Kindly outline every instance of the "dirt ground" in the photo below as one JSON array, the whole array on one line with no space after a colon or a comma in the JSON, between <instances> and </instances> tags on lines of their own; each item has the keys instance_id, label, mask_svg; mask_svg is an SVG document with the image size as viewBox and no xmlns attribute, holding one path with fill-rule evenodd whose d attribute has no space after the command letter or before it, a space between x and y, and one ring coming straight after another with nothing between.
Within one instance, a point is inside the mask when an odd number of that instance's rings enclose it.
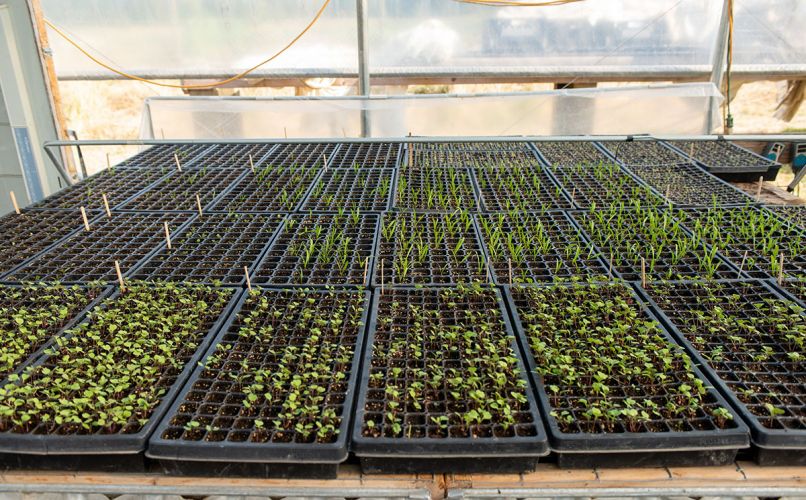
<instances>
[{"instance_id":1,"label":"dirt ground","mask_svg":"<svg viewBox=\"0 0 806 500\"><path fill-rule=\"evenodd\" d=\"M60 83L62 107L69 128L75 130L80 139L135 139L140 137L143 102L148 96L182 96L182 90L154 86L139 82L127 81L70 81ZM790 123L774 118L775 107L784 82L757 82L743 85L731 105L734 118L734 133L763 133L806 132L806 104L802 107ZM546 84L512 84L508 85L457 85L393 87L374 89L377 93L470 93L544 90L552 87ZM83 148L83 153L89 174L104 168L109 154L109 161L113 164L135 153L137 148L117 146L109 148ZM278 89L264 88L240 89L240 95L261 96L294 95L294 88ZM777 185L786 185L792 177L791 170L786 168L781 171Z\"/></svg>"}]
</instances>

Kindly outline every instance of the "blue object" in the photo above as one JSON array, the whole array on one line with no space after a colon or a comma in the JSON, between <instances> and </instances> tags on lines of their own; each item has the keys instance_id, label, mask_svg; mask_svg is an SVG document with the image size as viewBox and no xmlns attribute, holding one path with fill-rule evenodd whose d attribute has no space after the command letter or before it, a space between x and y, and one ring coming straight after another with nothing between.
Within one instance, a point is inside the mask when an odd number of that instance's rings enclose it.
<instances>
[{"instance_id":1,"label":"blue object","mask_svg":"<svg viewBox=\"0 0 806 500\"><path fill-rule=\"evenodd\" d=\"M806 164L806 143L793 143L793 151L792 164L793 170L798 170L803 168Z\"/></svg>"}]
</instances>

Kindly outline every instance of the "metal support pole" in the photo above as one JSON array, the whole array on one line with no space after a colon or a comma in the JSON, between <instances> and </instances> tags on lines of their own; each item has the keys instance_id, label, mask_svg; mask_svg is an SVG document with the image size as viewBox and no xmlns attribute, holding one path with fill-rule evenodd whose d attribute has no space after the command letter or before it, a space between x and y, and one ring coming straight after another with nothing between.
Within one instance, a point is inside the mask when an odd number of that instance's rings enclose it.
<instances>
[{"instance_id":1,"label":"metal support pole","mask_svg":"<svg viewBox=\"0 0 806 500\"><path fill-rule=\"evenodd\" d=\"M369 66L369 55L366 46L366 39L368 18L367 13L367 0L356 0L357 26L358 66L358 94L365 97L369 97L371 93ZM368 103L364 102L362 107L361 116L361 137L370 137L370 118L368 109L364 106Z\"/></svg>"},{"instance_id":2,"label":"metal support pole","mask_svg":"<svg viewBox=\"0 0 806 500\"><path fill-rule=\"evenodd\" d=\"M721 92L727 56L727 50L729 26L729 0L722 0L722 7L719 26L717 31L711 68L711 76L710 80L717 88ZM705 134L711 134L716 124L714 119L715 115L718 116L719 110L716 97L712 97L709 101L706 125Z\"/></svg>"}]
</instances>

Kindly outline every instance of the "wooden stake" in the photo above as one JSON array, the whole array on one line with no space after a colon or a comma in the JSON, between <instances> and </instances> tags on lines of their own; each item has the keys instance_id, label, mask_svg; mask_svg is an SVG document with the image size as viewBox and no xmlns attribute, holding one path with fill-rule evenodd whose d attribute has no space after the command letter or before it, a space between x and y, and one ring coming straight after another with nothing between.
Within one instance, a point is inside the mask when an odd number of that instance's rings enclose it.
<instances>
[{"instance_id":1,"label":"wooden stake","mask_svg":"<svg viewBox=\"0 0 806 500\"><path fill-rule=\"evenodd\" d=\"M784 254L785 253L781 252L779 262L779 270L778 277L777 281L779 285L783 285L783 280L784 258Z\"/></svg>"},{"instance_id":2,"label":"wooden stake","mask_svg":"<svg viewBox=\"0 0 806 500\"><path fill-rule=\"evenodd\" d=\"M252 173L255 173L255 169L253 161L253 158L251 154L249 154L249 162Z\"/></svg>"},{"instance_id":3,"label":"wooden stake","mask_svg":"<svg viewBox=\"0 0 806 500\"><path fill-rule=\"evenodd\" d=\"M513 277L513 273L512 268L511 258L508 258L508 263L509 281L509 285L512 286Z\"/></svg>"},{"instance_id":4,"label":"wooden stake","mask_svg":"<svg viewBox=\"0 0 806 500\"><path fill-rule=\"evenodd\" d=\"M761 198L761 194L763 183L763 176L760 176L759 179L757 189L756 197L759 202Z\"/></svg>"},{"instance_id":5,"label":"wooden stake","mask_svg":"<svg viewBox=\"0 0 806 500\"><path fill-rule=\"evenodd\" d=\"M106 153L106 160L107 168L111 168L110 156L109 153Z\"/></svg>"},{"instance_id":6,"label":"wooden stake","mask_svg":"<svg viewBox=\"0 0 806 500\"><path fill-rule=\"evenodd\" d=\"M10 197L16 214L20 215L21 213L14 191L12 191L14 190L10 191Z\"/></svg>"},{"instance_id":7,"label":"wooden stake","mask_svg":"<svg viewBox=\"0 0 806 500\"><path fill-rule=\"evenodd\" d=\"M164 129L162 128L160 128L161 136L161 137L164 141L165 138Z\"/></svg>"},{"instance_id":8,"label":"wooden stake","mask_svg":"<svg viewBox=\"0 0 806 500\"><path fill-rule=\"evenodd\" d=\"M746 250L743 255L740 265L739 271L742 272L748 255L749 250Z\"/></svg>"},{"instance_id":9,"label":"wooden stake","mask_svg":"<svg viewBox=\"0 0 806 500\"><path fill-rule=\"evenodd\" d=\"M243 267L246 280L247 287L249 291L253 291L252 290L251 282L249 276L248 268L245 264Z\"/></svg>"},{"instance_id":10,"label":"wooden stake","mask_svg":"<svg viewBox=\"0 0 806 500\"><path fill-rule=\"evenodd\" d=\"M323 169L326 170L327 170L328 160L325 154L323 152L322 156L323 160Z\"/></svg>"},{"instance_id":11,"label":"wooden stake","mask_svg":"<svg viewBox=\"0 0 806 500\"><path fill-rule=\"evenodd\" d=\"M571 199L572 203L575 203L575 198L576 188L575 186L572 190Z\"/></svg>"},{"instance_id":12,"label":"wooden stake","mask_svg":"<svg viewBox=\"0 0 806 500\"><path fill-rule=\"evenodd\" d=\"M114 265L121 291L125 291L125 284L123 276L120 269L119 262L115 259L114 264Z\"/></svg>"},{"instance_id":13,"label":"wooden stake","mask_svg":"<svg viewBox=\"0 0 806 500\"><path fill-rule=\"evenodd\" d=\"M88 221L88 220L85 209L85 208L81 205L80 210L82 217L84 226L86 231L90 231L90 227Z\"/></svg>"},{"instance_id":14,"label":"wooden stake","mask_svg":"<svg viewBox=\"0 0 806 500\"><path fill-rule=\"evenodd\" d=\"M196 202L199 215L200 216L202 216L202 207L200 199L200 195L197 193L196 192L195 199L196 197Z\"/></svg>"},{"instance_id":15,"label":"wooden stake","mask_svg":"<svg viewBox=\"0 0 806 500\"><path fill-rule=\"evenodd\" d=\"M180 162L180 161L177 154L175 153L174 152L174 157L177 168L177 169L181 174L182 170Z\"/></svg>"},{"instance_id":16,"label":"wooden stake","mask_svg":"<svg viewBox=\"0 0 806 500\"><path fill-rule=\"evenodd\" d=\"M369 257L367 257L366 259L365 257L365 262L363 276L363 282L361 283L366 283L367 278L368 268Z\"/></svg>"},{"instance_id":17,"label":"wooden stake","mask_svg":"<svg viewBox=\"0 0 806 500\"><path fill-rule=\"evenodd\" d=\"M171 241L170 233L167 220L163 222L164 226L165 234L167 244L167 248L170 250L172 248Z\"/></svg>"},{"instance_id":18,"label":"wooden stake","mask_svg":"<svg viewBox=\"0 0 806 500\"><path fill-rule=\"evenodd\" d=\"M641 259L641 277L642 287L646 287L647 282L646 275L646 269L645 260L642 256Z\"/></svg>"},{"instance_id":19,"label":"wooden stake","mask_svg":"<svg viewBox=\"0 0 806 500\"><path fill-rule=\"evenodd\" d=\"M111 218L111 216L112 216L107 197L105 193L102 193L102 198L107 216Z\"/></svg>"},{"instance_id":20,"label":"wooden stake","mask_svg":"<svg viewBox=\"0 0 806 500\"><path fill-rule=\"evenodd\" d=\"M284 127L284 135L286 139L288 138L287 131L287 129L284 125L283 129Z\"/></svg>"}]
</instances>

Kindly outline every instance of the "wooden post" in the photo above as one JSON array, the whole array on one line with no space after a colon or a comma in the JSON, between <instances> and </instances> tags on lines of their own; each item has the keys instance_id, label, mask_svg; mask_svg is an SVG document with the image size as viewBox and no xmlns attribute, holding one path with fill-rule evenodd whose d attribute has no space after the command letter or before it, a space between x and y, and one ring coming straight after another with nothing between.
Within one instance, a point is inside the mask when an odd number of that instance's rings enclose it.
<instances>
[{"instance_id":1,"label":"wooden post","mask_svg":"<svg viewBox=\"0 0 806 500\"><path fill-rule=\"evenodd\" d=\"M171 241L170 233L167 220L163 222L164 226L165 236L167 244L167 248L170 250L172 248Z\"/></svg>"},{"instance_id":2,"label":"wooden post","mask_svg":"<svg viewBox=\"0 0 806 500\"><path fill-rule=\"evenodd\" d=\"M80 208L80 210L83 221L84 226L86 231L90 231L90 227L88 221L88 220L85 209L82 205Z\"/></svg>"},{"instance_id":3,"label":"wooden post","mask_svg":"<svg viewBox=\"0 0 806 500\"><path fill-rule=\"evenodd\" d=\"M200 199L200 196L197 192L195 196L196 200L196 203L199 215L200 216L202 216L202 207Z\"/></svg>"},{"instance_id":4,"label":"wooden post","mask_svg":"<svg viewBox=\"0 0 806 500\"><path fill-rule=\"evenodd\" d=\"M513 275L511 258L508 258L508 269L509 285L512 286L513 279Z\"/></svg>"},{"instance_id":5,"label":"wooden post","mask_svg":"<svg viewBox=\"0 0 806 500\"><path fill-rule=\"evenodd\" d=\"M740 265L739 271L742 272L748 255L749 250L746 250L743 255Z\"/></svg>"},{"instance_id":6,"label":"wooden post","mask_svg":"<svg viewBox=\"0 0 806 500\"><path fill-rule=\"evenodd\" d=\"M783 278L784 272L783 274L784 264L784 253L782 252L780 253L779 266L779 271L777 279L778 284L781 285L783 284Z\"/></svg>"},{"instance_id":7,"label":"wooden post","mask_svg":"<svg viewBox=\"0 0 806 500\"><path fill-rule=\"evenodd\" d=\"M646 288L647 281L646 274L646 268L645 261L644 257L641 257L641 279L642 287Z\"/></svg>"},{"instance_id":8,"label":"wooden post","mask_svg":"<svg viewBox=\"0 0 806 500\"><path fill-rule=\"evenodd\" d=\"M253 158L251 154L248 155L249 159L249 162L251 171L254 175L255 172L255 169L253 161Z\"/></svg>"},{"instance_id":9,"label":"wooden post","mask_svg":"<svg viewBox=\"0 0 806 500\"><path fill-rule=\"evenodd\" d=\"M114 260L114 265L121 291L125 291L125 284L118 261Z\"/></svg>"},{"instance_id":10,"label":"wooden post","mask_svg":"<svg viewBox=\"0 0 806 500\"><path fill-rule=\"evenodd\" d=\"M243 268L245 276L247 287L249 291L253 291L252 290L251 282L249 276L248 266L244 265Z\"/></svg>"},{"instance_id":11,"label":"wooden post","mask_svg":"<svg viewBox=\"0 0 806 500\"><path fill-rule=\"evenodd\" d=\"M364 284L367 282L367 278L368 268L369 257L365 257L365 262L363 274L363 280L362 284Z\"/></svg>"},{"instance_id":12,"label":"wooden post","mask_svg":"<svg viewBox=\"0 0 806 500\"><path fill-rule=\"evenodd\" d=\"M181 165L177 153L174 153L174 157L177 168L177 169L181 174L182 170Z\"/></svg>"},{"instance_id":13,"label":"wooden post","mask_svg":"<svg viewBox=\"0 0 806 500\"><path fill-rule=\"evenodd\" d=\"M10 191L10 197L15 211L17 215L21 215L21 211L16 198L14 191L12 191L14 190Z\"/></svg>"},{"instance_id":14,"label":"wooden post","mask_svg":"<svg viewBox=\"0 0 806 500\"><path fill-rule=\"evenodd\" d=\"M111 216L112 216L107 197L105 193L102 193L102 198L107 216L111 218Z\"/></svg>"},{"instance_id":15,"label":"wooden post","mask_svg":"<svg viewBox=\"0 0 806 500\"><path fill-rule=\"evenodd\" d=\"M758 182L757 190L756 195L757 201L761 201L761 194L763 183L763 176L760 176Z\"/></svg>"}]
</instances>

